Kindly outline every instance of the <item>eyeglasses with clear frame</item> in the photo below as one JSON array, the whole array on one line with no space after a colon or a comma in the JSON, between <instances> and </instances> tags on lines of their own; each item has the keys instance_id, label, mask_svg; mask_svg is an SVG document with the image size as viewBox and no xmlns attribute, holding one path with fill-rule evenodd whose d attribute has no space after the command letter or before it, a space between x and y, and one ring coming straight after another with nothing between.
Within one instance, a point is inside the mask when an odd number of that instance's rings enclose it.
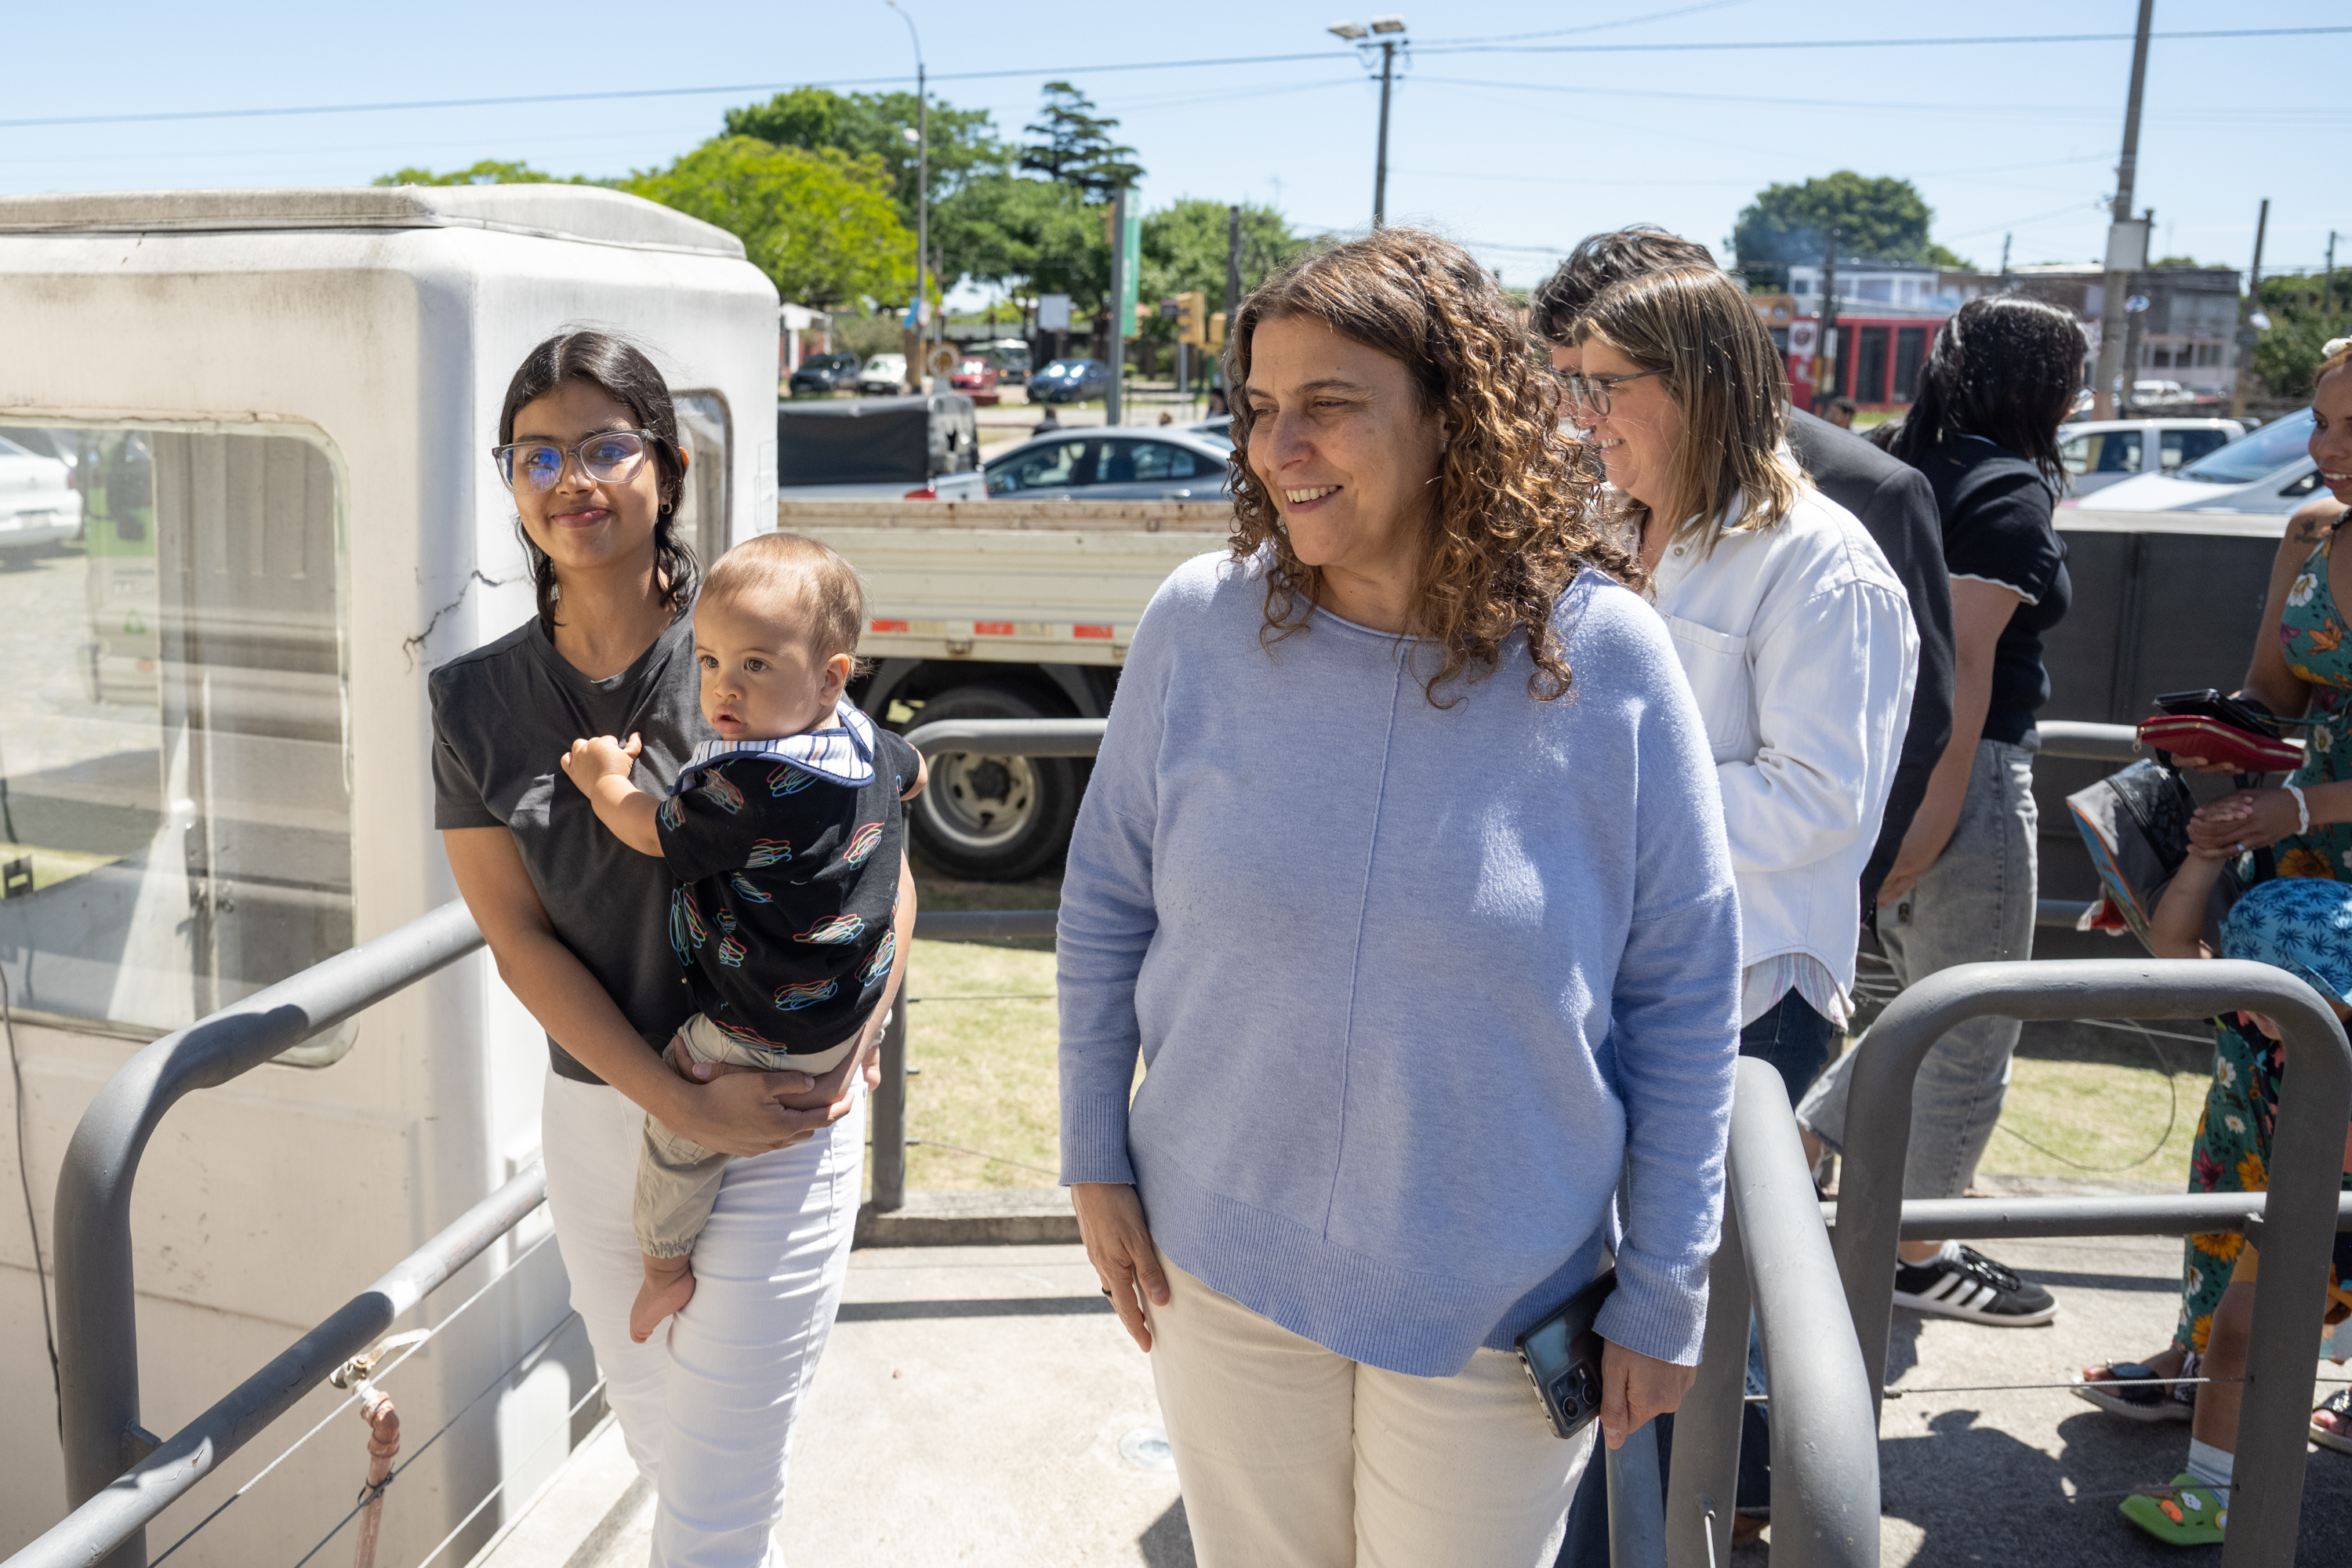
<instances>
[{"instance_id":1,"label":"eyeglasses with clear frame","mask_svg":"<svg viewBox=\"0 0 2352 1568\"><path fill-rule=\"evenodd\" d=\"M555 487L571 461L576 460L583 473L597 482L625 483L635 477L651 447L663 440L657 434L639 428L598 432L568 447L548 441L519 442L494 447L491 454L503 483L511 490L527 487L534 492L544 492Z\"/></svg>"},{"instance_id":2,"label":"eyeglasses with clear frame","mask_svg":"<svg viewBox=\"0 0 2352 1568\"><path fill-rule=\"evenodd\" d=\"M1611 408L1611 389L1619 384L1664 374L1665 366L1649 371L1618 375L1592 376L1555 368L1551 373L1560 388L1564 409L1570 411L1580 410L1596 418L1607 416Z\"/></svg>"}]
</instances>

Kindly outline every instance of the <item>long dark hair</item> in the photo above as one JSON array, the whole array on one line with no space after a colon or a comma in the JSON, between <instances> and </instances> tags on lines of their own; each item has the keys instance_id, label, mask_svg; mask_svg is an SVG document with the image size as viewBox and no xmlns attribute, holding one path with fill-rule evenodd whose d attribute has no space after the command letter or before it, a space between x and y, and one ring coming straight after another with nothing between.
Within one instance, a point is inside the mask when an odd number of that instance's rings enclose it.
<instances>
[{"instance_id":1,"label":"long dark hair","mask_svg":"<svg viewBox=\"0 0 2352 1568\"><path fill-rule=\"evenodd\" d=\"M676 512L683 489L685 471L674 405L664 375L643 351L625 340L603 331L584 330L558 333L537 345L525 357L507 388L499 422L498 444L511 443L516 418L523 406L562 386L574 384L593 385L629 409L638 426L652 434L660 499L654 532L656 586L674 615L692 601L698 569L696 555L676 531ZM542 627L551 636L557 625L559 592L552 561L530 537L518 516L517 531L531 570L538 612Z\"/></svg>"},{"instance_id":2,"label":"long dark hair","mask_svg":"<svg viewBox=\"0 0 2352 1568\"><path fill-rule=\"evenodd\" d=\"M2056 437L2082 384L2087 340L2073 316L2057 305L2013 292L1971 300L1943 323L1920 379L1916 403L1887 446L1892 455L1916 467L1934 447L1956 436L1975 436L1991 441L2033 462L2055 494L2065 488Z\"/></svg>"}]
</instances>

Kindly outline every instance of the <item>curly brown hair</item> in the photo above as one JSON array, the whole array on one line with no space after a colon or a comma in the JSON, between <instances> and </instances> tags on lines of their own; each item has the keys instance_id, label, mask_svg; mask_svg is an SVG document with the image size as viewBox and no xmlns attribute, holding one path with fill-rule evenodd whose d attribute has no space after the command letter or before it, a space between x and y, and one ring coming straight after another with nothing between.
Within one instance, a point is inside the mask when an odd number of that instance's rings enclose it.
<instances>
[{"instance_id":1,"label":"curly brown hair","mask_svg":"<svg viewBox=\"0 0 2352 1568\"><path fill-rule=\"evenodd\" d=\"M1434 646L1439 664L1423 683L1428 701L1444 709L1436 689L1469 670L1475 679L1499 668L1504 646L1515 630L1524 632L1532 664L1528 691L1543 701L1564 695L1572 679L1549 625L1556 599L1588 563L1637 586L1643 578L1637 562L1597 526L1597 490L1577 444L1559 428L1556 387L1535 346L1489 274L1461 247L1427 232L1398 227L1297 258L1264 283L1243 302L1224 351L1226 384L1246 394L1255 330L1269 321L1306 318L1402 363L1412 375L1424 411L1441 416L1448 431L1423 545L1409 633ZM1271 644L1306 628L1321 574L1295 555L1270 489L1247 461L1253 414L1246 395L1234 399L1234 557L1270 553L1263 639Z\"/></svg>"}]
</instances>

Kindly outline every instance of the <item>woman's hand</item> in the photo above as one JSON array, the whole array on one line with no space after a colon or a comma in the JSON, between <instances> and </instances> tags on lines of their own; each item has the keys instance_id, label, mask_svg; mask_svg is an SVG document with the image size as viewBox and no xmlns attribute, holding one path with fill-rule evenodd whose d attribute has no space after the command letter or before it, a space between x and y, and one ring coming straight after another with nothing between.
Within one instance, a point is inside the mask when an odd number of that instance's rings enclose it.
<instances>
[{"instance_id":1,"label":"woman's hand","mask_svg":"<svg viewBox=\"0 0 2352 1568\"><path fill-rule=\"evenodd\" d=\"M1605 1340L1601 1363L1602 1397L1599 1420L1608 1449L1619 1449L1626 1438L1657 1415L1675 1411L1694 1384L1697 1368L1655 1359Z\"/></svg>"},{"instance_id":2,"label":"woman's hand","mask_svg":"<svg viewBox=\"0 0 2352 1568\"><path fill-rule=\"evenodd\" d=\"M2293 796L2283 788L2268 788L2234 793L2197 810L2188 825L2190 848L2209 857L2263 847L2297 833L2302 816Z\"/></svg>"},{"instance_id":3,"label":"woman's hand","mask_svg":"<svg viewBox=\"0 0 2352 1568\"><path fill-rule=\"evenodd\" d=\"M737 1157L751 1157L806 1141L846 1115L854 1101L844 1082L858 1058L856 1053L822 1079L799 1072L772 1072L688 1060L677 1064L677 1076L698 1088L678 1096L658 1118L671 1130L708 1148ZM833 1093L823 1092L827 1083L835 1086Z\"/></svg>"},{"instance_id":4,"label":"woman's hand","mask_svg":"<svg viewBox=\"0 0 2352 1568\"><path fill-rule=\"evenodd\" d=\"M1141 1350L1150 1352L1153 1341L1138 1290L1156 1305L1165 1305L1171 1298L1135 1188L1128 1184L1084 1183L1074 1184L1070 1190L1087 1252L1121 1321Z\"/></svg>"}]
</instances>

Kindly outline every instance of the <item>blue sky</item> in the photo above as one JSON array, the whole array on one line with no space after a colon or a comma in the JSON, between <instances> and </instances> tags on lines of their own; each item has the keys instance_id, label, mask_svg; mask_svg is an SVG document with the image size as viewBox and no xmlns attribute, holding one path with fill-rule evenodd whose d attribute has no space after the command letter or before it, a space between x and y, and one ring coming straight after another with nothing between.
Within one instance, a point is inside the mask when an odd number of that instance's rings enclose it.
<instances>
[{"instance_id":1,"label":"blue sky","mask_svg":"<svg viewBox=\"0 0 2352 1568\"><path fill-rule=\"evenodd\" d=\"M1529 283L1584 232L1649 219L1722 248L1738 210L1760 186L1847 168L1914 179L1936 210L1934 237L1989 267L2011 232L2015 263L2092 258L2102 244L2128 74L2128 42L1649 52L1627 45L2129 32L2131 0L2068 5L2004 0L1935 9L1824 0L1627 0L1626 5L1379 0L1402 8L1414 40L1393 107L1389 215L1462 238L1514 283ZM691 8L411 0L395 10L302 4L16 7L8 24L10 66L0 120L758 84L912 79L907 26L879 0L775 5L710 0ZM1115 118L1147 169L1147 204L1185 196L1275 202L1302 228L1348 230L1369 222L1378 91L1350 49L1325 31L1354 0L1193 0L1181 6L901 0L918 25L940 97L986 110L1016 136L1050 76L1066 75ZM65 127L0 127L0 192L357 184L405 163L458 167L483 157L525 160L558 174L614 174L662 163L717 131L723 108L766 94L735 90L542 104ZM2156 208L2158 249L2244 267L2259 197L2273 202L2267 268L2318 267L2330 227L2352 233L2352 110L2341 90L2352 35L2158 41L2151 55L2137 205ZM2314 0L2158 5L2157 30L2345 26L2344 9ZM1151 61L1303 55L1279 63L1176 68Z\"/></svg>"}]
</instances>

